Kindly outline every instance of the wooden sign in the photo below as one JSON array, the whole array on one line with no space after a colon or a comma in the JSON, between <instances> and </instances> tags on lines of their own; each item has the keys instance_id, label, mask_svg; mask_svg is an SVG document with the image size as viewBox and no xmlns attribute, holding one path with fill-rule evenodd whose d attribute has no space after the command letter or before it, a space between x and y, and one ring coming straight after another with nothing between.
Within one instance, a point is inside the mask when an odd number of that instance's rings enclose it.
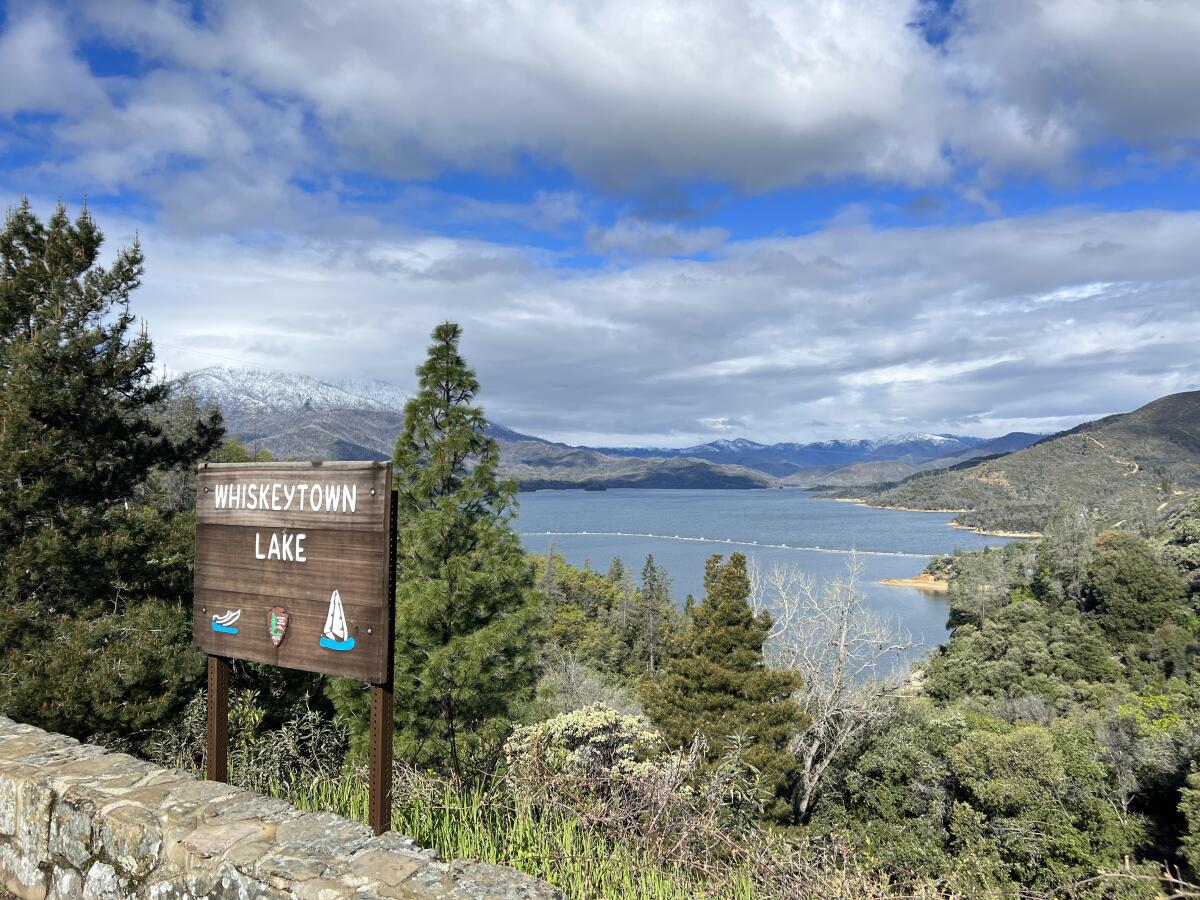
<instances>
[{"instance_id":1,"label":"wooden sign","mask_svg":"<svg viewBox=\"0 0 1200 900\"><path fill-rule=\"evenodd\" d=\"M383 684L391 678L393 590L391 581L394 546L390 462L202 464L198 470L196 511L197 519L193 640L209 656L247 660Z\"/></svg>"}]
</instances>

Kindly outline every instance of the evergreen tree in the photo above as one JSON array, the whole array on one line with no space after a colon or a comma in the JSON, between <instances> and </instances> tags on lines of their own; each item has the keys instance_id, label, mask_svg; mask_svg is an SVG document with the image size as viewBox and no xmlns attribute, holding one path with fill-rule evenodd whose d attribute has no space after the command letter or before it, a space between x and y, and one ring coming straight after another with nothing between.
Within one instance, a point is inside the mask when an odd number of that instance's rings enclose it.
<instances>
[{"instance_id":1,"label":"evergreen tree","mask_svg":"<svg viewBox=\"0 0 1200 900\"><path fill-rule=\"evenodd\" d=\"M658 680L646 680L642 704L672 747L685 746L697 732L714 748L722 748L732 735L744 735L752 741L744 753L747 762L758 769L776 799L770 813L781 820L789 816L789 799L796 769L795 759L785 750L788 741L804 723L804 716L790 696L800 686L797 674L766 668L762 649L773 623L768 613L755 614L749 603L750 587L744 555L735 552L726 563L719 554L707 560L705 579L706 597L696 606L686 631L669 645Z\"/></svg>"},{"instance_id":2,"label":"evergreen tree","mask_svg":"<svg viewBox=\"0 0 1200 900\"><path fill-rule=\"evenodd\" d=\"M161 414L171 387L152 380L153 347L145 331L136 332L128 303L143 271L139 245L119 252L108 269L97 264L103 236L85 208L72 224L62 204L44 225L26 201L8 214L0 240L0 712L85 737L98 732L136 731L171 711L198 675L203 659L188 648L191 552L191 522L141 499L149 476L192 464L217 445L222 431L218 414L201 412L166 429ZM82 636L115 635L98 643Z\"/></svg>"},{"instance_id":3,"label":"evergreen tree","mask_svg":"<svg viewBox=\"0 0 1200 900\"><path fill-rule=\"evenodd\" d=\"M517 706L531 698L538 676L536 637L538 621L533 569L510 526L515 485L497 482L498 444L486 435L484 412L472 403L480 386L458 350L461 328L447 321L435 329L427 360L418 368L419 390L406 404L404 428L394 452L399 518L395 664L397 748L400 755L416 765L450 773L462 781L493 764ZM360 748L367 724L365 696L360 688L341 682L333 687L334 701L344 713L352 713Z\"/></svg>"},{"instance_id":4,"label":"evergreen tree","mask_svg":"<svg viewBox=\"0 0 1200 900\"><path fill-rule=\"evenodd\" d=\"M1152 544L1140 537L1123 532L1103 532L1096 540L1094 556L1088 569L1085 597L1089 611L1095 615L1100 626L1116 647L1142 642L1182 604L1186 594L1186 584L1173 568L1162 560Z\"/></svg>"},{"instance_id":5,"label":"evergreen tree","mask_svg":"<svg viewBox=\"0 0 1200 900\"><path fill-rule=\"evenodd\" d=\"M635 650L650 677L654 677L665 645L676 630L677 615L670 598L670 580L666 572L657 565L652 555L648 555L643 568L637 622L639 629Z\"/></svg>"},{"instance_id":6,"label":"evergreen tree","mask_svg":"<svg viewBox=\"0 0 1200 900\"><path fill-rule=\"evenodd\" d=\"M619 556L614 556L610 564L606 577L615 584L619 584L623 582L626 576L626 570L624 565Z\"/></svg>"}]
</instances>

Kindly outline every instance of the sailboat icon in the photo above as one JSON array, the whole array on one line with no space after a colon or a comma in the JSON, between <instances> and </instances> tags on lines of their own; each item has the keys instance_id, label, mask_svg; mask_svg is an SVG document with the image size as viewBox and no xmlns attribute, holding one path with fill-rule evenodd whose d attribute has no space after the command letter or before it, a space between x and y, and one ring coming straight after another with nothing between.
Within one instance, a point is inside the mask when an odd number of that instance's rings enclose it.
<instances>
[{"instance_id":1,"label":"sailboat icon","mask_svg":"<svg viewBox=\"0 0 1200 900\"><path fill-rule=\"evenodd\" d=\"M346 651L353 649L355 645L355 638L348 635L347 627L343 608L339 592L335 590L331 595L329 608L322 636L319 642L320 646L331 650Z\"/></svg>"}]
</instances>

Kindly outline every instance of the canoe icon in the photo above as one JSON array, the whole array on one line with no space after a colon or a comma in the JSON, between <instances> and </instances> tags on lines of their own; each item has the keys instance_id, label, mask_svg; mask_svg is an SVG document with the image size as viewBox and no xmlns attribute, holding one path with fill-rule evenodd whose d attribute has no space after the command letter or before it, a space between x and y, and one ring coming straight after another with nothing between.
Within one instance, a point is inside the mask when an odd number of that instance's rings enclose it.
<instances>
[{"instance_id":1,"label":"canoe icon","mask_svg":"<svg viewBox=\"0 0 1200 900\"><path fill-rule=\"evenodd\" d=\"M235 611L228 610L222 615L213 614L211 625L213 631L216 632L234 635L238 634L238 629L234 626L241 616L241 608Z\"/></svg>"}]
</instances>

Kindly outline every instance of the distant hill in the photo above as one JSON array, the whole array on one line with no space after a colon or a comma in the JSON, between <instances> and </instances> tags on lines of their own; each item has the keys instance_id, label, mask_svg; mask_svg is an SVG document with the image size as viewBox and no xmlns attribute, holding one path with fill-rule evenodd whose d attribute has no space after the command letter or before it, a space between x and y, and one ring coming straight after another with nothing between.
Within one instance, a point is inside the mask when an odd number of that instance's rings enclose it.
<instances>
[{"instance_id":1,"label":"distant hill","mask_svg":"<svg viewBox=\"0 0 1200 900\"><path fill-rule=\"evenodd\" d=\"M918 474L880 490L856 494L881 505L913 508L966 510L956 520L962 524L983 529L1038 531L1063 501L1091 508L1106 522L1139 521L1156 515L1200 488L1200 390L1165 396L1129 413L1109 416L1045 439L1022 450L964 462L942 471Z\"/></svg>"},{"instance_id":2,"label":"distant hill","mask_svg":"<svg viewBox=\"0 0 1200 900\"><path fill-rule=\"evenodd\" d=\"M846 439L807 443L786 442L767 445L742 438L720 440L684 448L651 448L607 447L590 448L607 455L638 458L659 457L687 457L744 466L781 478L802 474L814 476L860 463L902 460L911 465L952 454L965 453L987 442L981 438L944 434L910 433L875 439Z\"/></svg>"},{"instance_id":3,"label":"distant hill","mask_svg":"<svg viewBox=\"0 0 1200 900\"><path fill-rule=\"evenodd\" d=\"M969 460L1009 452L1027 447L1043 439L1045 435L1021 432L1012 432L997 438L983 441L965 449L958 449L931 459L920 459L910 455L902 458L882 460L867 460L834 469L813 469L802 471L785 479L784 484L802 487L832 487L869 486L898 481L920 472L949 468Z\"/></svg>"},{"instance_id":4,"label":"distant hill","mask_svg":"<svg viewBox=\"0 0 1200 900\"><path fill-rule=\"evenodd\" d=\"M201 401L216 403L222 410L228 432L254 447L266 449L279 459L389 459L403 424L403 406L408 396L390 383L374 381L321 381L307 376L245 368L211 367L184 375L188 387ZM501 476L517 478L523 489L601 487L710 488L759 488L775 486L774 479L758 471L703 459L614 457L590 449L573 448L490 424L487 432L501 444Z\"/></svg>"}]
</instances>

